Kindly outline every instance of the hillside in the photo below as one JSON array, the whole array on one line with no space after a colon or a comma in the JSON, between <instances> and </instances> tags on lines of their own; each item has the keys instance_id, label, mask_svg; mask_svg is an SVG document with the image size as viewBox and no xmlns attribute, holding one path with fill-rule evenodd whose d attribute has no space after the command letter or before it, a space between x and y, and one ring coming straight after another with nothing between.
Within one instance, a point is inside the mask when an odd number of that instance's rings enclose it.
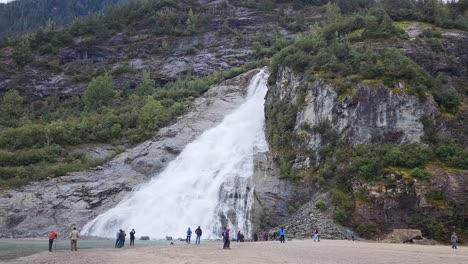
<instances>
[{"instance_id":1,"label":"hillside","mask_svg":"<svg viewBox=\"0 0 468 264\"><path fill-rule=\"evenodd\" d=\"M341 1L261 1L235 0L227 1L150 0L131 2L107 11L105 15L92 15L80 18L64 28L47 27L30 34L5 40L0 47L0 181L4 194L0 200L0 217L5 224L0 230L13 236L39 236L38 231L30 232L27 227L37 225L38 230L47 229L44 215L53 215L57 226L76 218L76 223L83 224L120 201L124 195L156 173L183 148L190 135L177 142L177 147L163 147L174 135L164 129L201 105L195 102L214 85L230 84L241 87L252 74L238 75L265 65L270 66L269 90L265 107L270 152L259 157L254 178L255 192L252 220L257 230L267 230L286 223L292 237L302 237L309 228L329 224L324 219L332 218L341 225L353 227L364 237L373 238L384 236L396 228L420 228L428 238L444 240L451 229L467 230L466 190L468 175L467 125L468 47L466 1L444 4L438 1L401 0L376 2L371 0ZM45 188L51 192L47 196L39 193ZM338 237L339 229L329 237ZM68 211L84 213L78 216ZM257 176L269 174L267 179Z\"/></svg>"},{"instance_id":2,"label":"hillside","mask_svg":"<svg viewBox=\"0 0 468 264\"><path fill-rule=\"evenodd\" d=\"M15 34L34 31L42 27L61 26L69 23L76 18L90 14L103 11L107 7L111 7L112 5L125 2L121 0L97 0L75 1L47 0L42 0L38 1L32 0L18 0L5 4L0 4L0 34L4 36L8 34Z\"/></svg>"}]
</instances>

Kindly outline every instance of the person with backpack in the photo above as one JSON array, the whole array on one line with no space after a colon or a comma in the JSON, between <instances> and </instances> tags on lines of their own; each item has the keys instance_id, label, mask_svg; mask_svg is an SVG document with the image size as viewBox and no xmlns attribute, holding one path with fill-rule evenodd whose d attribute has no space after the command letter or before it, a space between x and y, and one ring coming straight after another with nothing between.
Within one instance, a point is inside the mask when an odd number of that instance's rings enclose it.
<instances>
[{"instance_id":1,"label":"person with backpack","mask_svg":"<svg viewBox=\"0 0 468 264\"><path fill-rule=\"evenodd\" d=\"M186 233L187 235L186 239L186 243L190 244L191 234L192 236L192 232L189 226L188 229Z\"/></svg>"},{"instance_id":2,"label":"person with backpack","mask_svg":"<svg viewBox=\"0 0 468 264\"><path fill-rule=\"evenodd\" d=\"M79 237L79 233L76 229L76 227L74 227L73 230L70 235L71 249L71 251L77 251L77 241Z\"/></svg>"},{"instance_id":3,"label":"person with backpack","mask_svg":"<svg viewBox=\"0 0 468 264\"><path fill-rule=\"evenodd\" d=\"M224 239L224 242L223 249L230 249L230 243L229 232L229 228L226 227L226 228L223 235Z\"/></svg>"},{"instance_id":4,"label":"person with backpack","mask_svg":"<svg viewBox=\"0 0 468 264\"><path fill-rule=\"evenodd\" d=\"M49 233L48 237L49 239L49 252L52 252L52 247L55 241L56 244L57 235L58 237L58 232L57 232L53 230L52 229Z\"/></svg>"},{"instance_id":5,"label":"person with backpack","mask_svg":"<svg viewBox=\"0 0 468 264\"><path fill-rule=\"evenodd\" d=\"M135 234L136 233L134 229L132 229L130 233L130 246L134 246Z\"/></svg>"},{"instance_id":6,"label":"person with backpack","mask_svg":"<svg viewBox=\"0 0 468 264\"><path fill-rule=\"evenodd\" d=\"M202 231L199 225L198 227L195 231L196 235L196 244L200 244L200 242L202 234Z\"/></svg>"},{"instance_id":7,"label":"person with backpack","mask_svg":"<svg viewBox=\"0 0 468 264\"><path fill-rule=\"evenodd\" d=\"M284 227L281 227L280 231L279 229L280 243L285 243L285 239L286 229L285 231Z\"/></svg>"}]
</instances>

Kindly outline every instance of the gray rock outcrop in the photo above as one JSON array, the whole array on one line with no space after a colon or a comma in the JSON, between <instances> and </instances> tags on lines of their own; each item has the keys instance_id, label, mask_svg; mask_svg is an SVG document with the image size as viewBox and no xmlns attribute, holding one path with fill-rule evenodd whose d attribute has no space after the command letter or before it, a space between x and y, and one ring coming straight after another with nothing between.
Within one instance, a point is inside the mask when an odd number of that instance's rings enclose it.
<instances>
[{"instance_id":1,"label":"gray rock outcrop","mask_svg":"<svg viewBox=\"0 0 468 264\"><path fill-rule=\"evenodd\" d=\"M373 143L392 143L419 142L424 134L424 127L421 120L424 117L435 118L438 114L437 106L432 97L425 101L421 101L417 98L404 92L396 92L382 86L369 85L364 83L357 85L352 91L347 94L339 96L334 86L322 80L318 80L311 83L304 80L302 75L293 73L290 69L285 68L279 72L276 86L271 91L270 97L274 97L287 102L295 103L299 93L298 89L305 86L305 100L297 114L295 132L303 135L308 139L307 148L317 152L321 145L321 139L318 133L301 129L305 123L312 128L325 121L329 122L338 133L343 140L352 144Z\"/></svg>"}]
</instances>

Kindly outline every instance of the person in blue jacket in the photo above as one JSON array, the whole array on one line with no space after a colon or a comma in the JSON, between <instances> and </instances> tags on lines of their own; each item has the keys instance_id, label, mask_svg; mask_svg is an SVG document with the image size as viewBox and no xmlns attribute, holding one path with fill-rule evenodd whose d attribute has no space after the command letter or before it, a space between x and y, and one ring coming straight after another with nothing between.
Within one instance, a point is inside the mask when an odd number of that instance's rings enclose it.
<instances>
[{"instance_id":1,"label":"person in blue jacket","mask_svg":"<svg viewBox=\"0 0 468 264\"><path fill-rule=\"evenodd\" d=\"M280 243L285 243L285 239L286 229L285 231L284 227L281 227L280 231L279 229Z\"/></svg>"},{"instance_id":2,"label":"person in blue jacket","mask_svg":"<svg viewBox=\"0 0 468 264\"><path fill-rule=\"evenodd\" d=\"M187 231L187 234L186 243L190 244L190 240L192 233L191 228L190 230L190 226Z\"/></svg>"}]
</instances>

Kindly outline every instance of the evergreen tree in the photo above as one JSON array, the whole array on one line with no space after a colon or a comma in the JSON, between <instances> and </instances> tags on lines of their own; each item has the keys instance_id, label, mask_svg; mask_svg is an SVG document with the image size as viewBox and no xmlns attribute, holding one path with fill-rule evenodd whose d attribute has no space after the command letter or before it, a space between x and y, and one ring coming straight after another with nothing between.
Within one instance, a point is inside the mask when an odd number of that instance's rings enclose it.
<instances>
[{"instance_id":1,"label":"evergreen tree","mask_svg":"<svg viewBox=\"0 0 468 264\"><path fill-rule=\"evenodd\" d=\"M33 57L31 49L30 41L27 37L23 37L15 47L13 55L13 58L18 65L22 67L32 62L33 61Z\"/></svg>"},{"instance_id":2,"label":"evergreen tree","mask_svg":"<svg viewBox=\"0 0 468 264\"><path fill-rule=\"evenodd\" d=\"M23 99L20 94L17 90L8 90L3 96L0 106L0 125L12 126L15 123L21 118L24 112L23 105Z\"/></svg>"},{"instance_id":3,"label":"evergreen tree","mask_svg":"<svg viewBox=\"0 0 468 264\"><path fill-rule=\"evenodd\" d=\"M138 86L136 90L137 94L145 96L146 95L151 95L155 90L155 88L153 82L150 77L150 73L146 71L144 72L143 73L143 77L142 81Z\"/></svg>"},{"instance_id":4,"label":"evergreen tree","mask_svg":"<svg viewBox=\"0 0 468 264\"><path fill-rule=\"evenodd\" d=\"M83 101L85 105L85 109L89 110L96 109L103 106L110 104L114 98L116 93L114 89L113 84L112 76L108 74L103 75L105 76L100 76L93 79L89 84L83 96Z\"/></svg>"}]
</instances>

